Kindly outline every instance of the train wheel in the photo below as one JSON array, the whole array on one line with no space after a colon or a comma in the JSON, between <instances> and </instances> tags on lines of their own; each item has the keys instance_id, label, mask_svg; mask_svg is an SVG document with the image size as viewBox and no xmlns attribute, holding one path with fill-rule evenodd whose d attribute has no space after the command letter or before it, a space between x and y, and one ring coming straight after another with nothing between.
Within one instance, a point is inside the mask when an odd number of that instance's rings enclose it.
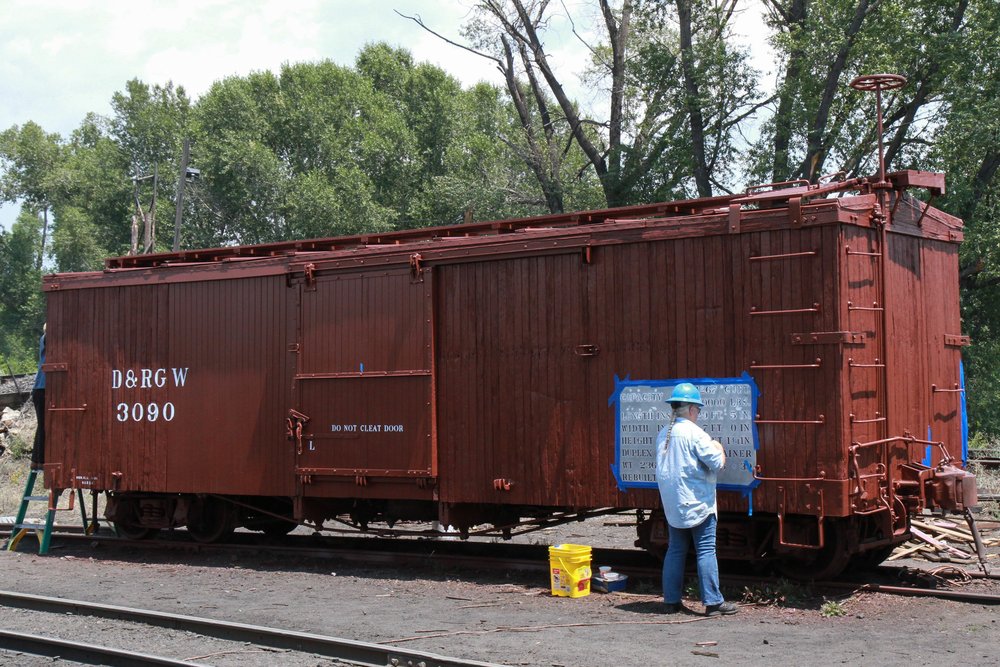
<instances>
[{"instance_id":1,"label":"train wheel","mask_svg":"<svg viewBox=\"0 0 1000 667\"><path fill-rule=\"evenodd\" d=\"M141 540L150 539L158 533L160 529L146 527L128 522L115 521L113 523L116 534L120 537L131 540Z\"/></svg>"},{"instance_id":2,"label":"train wheel","mask_svg":"<svg viewBox=\"0 0 1000 667\"><path fill-rule=\"evenodd\" d=\"M845 569L851 559L847 549L847 535L845 523L828 519L825 528L825 543L823 548L818 550L802 550L794 554L786 554L774 565L779 573L791 579L799 581L824 580L836 577Z\"/></svg>"},{"instance_id":3,"label":"train wheel","mask_svg":"<svg viewBox=\"0 0 1000 667\"><path fill-rule=\"evenodd\" d=\"M152 538L159 532L158 528L143 526L140 519L140 512L138 500L126 497L117 501L113 523L116 535L129 540L143 540Z\"/></svg>"},{"instance_id":4,"label":"train wheel","mask_svg":"<svg viewBox=\"0 0 1000 667\"><path fill-rule=\"evenodd\" d=\"M873 549L853 555L850 562L851 566L861 569L874 569L883 563L893 552L897 545L889 545Z\"/></svg>"},{"instance_id":5,"label":"train wheel","mask_svg":"<svg viewBox=\"0 0 1000 667\"><path fill-rule=\"evenodd\" d=\"M215 542L233 532L235 525L233 514L229 503L210 497L198 497L193 500L189 506L186 524L188 532L195 541L206 543Z\"/></svg>"}]
</instances>

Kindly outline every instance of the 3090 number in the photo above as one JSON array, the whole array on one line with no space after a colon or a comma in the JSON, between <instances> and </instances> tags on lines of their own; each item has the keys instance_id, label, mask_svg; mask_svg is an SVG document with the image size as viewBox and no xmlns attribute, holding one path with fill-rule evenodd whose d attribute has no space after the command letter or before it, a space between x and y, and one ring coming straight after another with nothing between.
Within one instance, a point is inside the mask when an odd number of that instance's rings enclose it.
<instances>
[{"instance_id":1,"label":"3090 number","mask_svg":"<svg viewBox=\"0 0 1000 667\"><path fill-rule=\"evenodd\" d=\"M161 419L168 422L172 421L175 415L175 410L174 406L170 401L161 405L155 402L145 403L131 403L118 403L116 410L116 419L120 422L125 422L129 421L138 422L144 421L155 422Z\"/></svg>"}]
</instances>

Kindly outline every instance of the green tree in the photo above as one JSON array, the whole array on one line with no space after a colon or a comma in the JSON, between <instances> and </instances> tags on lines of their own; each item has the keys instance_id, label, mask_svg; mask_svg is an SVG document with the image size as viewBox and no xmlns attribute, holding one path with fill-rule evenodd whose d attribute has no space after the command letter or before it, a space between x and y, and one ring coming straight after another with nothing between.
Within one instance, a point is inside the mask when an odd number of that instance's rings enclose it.
<instances>
[{"instance_id":1,"label":"green tree","mask_svg":"<svg viewBox=\"0 0 1000 667\"><path fill-rule=\"evenodd\" d=\"M567 153L563 137L571 136L601 184L606 206L629 204L651 193L710 195L723 181L719 177L735 167L739 124L756 106L756 77L747 65L747 52L732 47L730 25L735 12L736 1L680 0L670 7L658 2L638 0L598 0L595 9L600 18L592 27L603 38L589 45L593 54L590 87L603 93L603 116L586 113L567 95L563 81L568 73L558 71L545 45L548 27L555 11L548 0L482 0L476 4L477 13L463 30L470 45L457 44L497 63L507 82L507 89L520 118L528 150L523 157L535 173L551 210L561 210L566 173L560 162ZM429 30L417 17L411 18Z\"/></svg>"},{"instance_id":2,"label":"green tree","mask_svg":"<svg viewBox=\"0 0 1000 667\"><path fill-rule=\"evenodd\" d=\"M40 213L43 221L36 261L36 268L40 268L44 258L49 222L49 212L52 205L55 186L54 182L61 162L61 140L58 134L48 134L36 123L30 121L20 127L14 126L0 134L0 201L10 202L23 201L28 209Z\"/></svg>"},{"instance_id":3,"label":"green tree","mask_svg":"<svg viewBox=\"0 0 1000 667\"><path fill-rule=\"evenodd\" d=\"M34 369L37 341L44 318L40 286L41 272L37 265L43 223L36 213L25 206L9 232L0 230L0 352L17 372L29 372Z\"/></svg>"},{"instance_id":4,"label":"green tree","mask_svg":"<svg viewBox=\"0 0 1000 667\"><path fill-rule=\"evenodd\" d=\"M127 82L125 91L114 93L111 102L113 114L110 120L110 132L125 157L134 183L133 202L140 220L133 222L131 250L149 252L155 249L159 236L161 247L170 247L167 237L172 237L166 227L158 230L156 220L172 210L171 198L176 190L176 171L182 144L188 133L187 127L190 102L182 86L175 89L171 81L163 86L146 84L137 79Z\"/></svg>"}]
</instances>

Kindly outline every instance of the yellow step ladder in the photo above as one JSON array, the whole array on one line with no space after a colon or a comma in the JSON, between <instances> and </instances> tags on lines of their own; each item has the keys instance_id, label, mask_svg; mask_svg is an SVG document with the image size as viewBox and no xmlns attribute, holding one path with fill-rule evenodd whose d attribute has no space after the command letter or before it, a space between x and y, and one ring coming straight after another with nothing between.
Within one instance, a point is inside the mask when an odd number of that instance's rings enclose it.
<instances>
[{"instance_id":1,"label":"yellow step ladder","mask_svg":"<svg viewBox=\"0 0 1000 667\"><path fill-rule=\"evenodd\" d=\"M23 537L33 531L39 541L39 554L44 555L48 553L55 515L56 511L73 511L76 497L79 496L79 506L85 534L90 534L97 527L95 522L89 525L86 512L82 489L76 489L76 494L70 493L68 508L57 508L58 497L53 489L44 495L32 495L39 470L31 469L28 475L20 508L5 547L9 551L14 551ZM31 502L41 502L45 501L48 507L44 523L31 522L25 521L28 507Z\"/></svg>"}]
</instances>

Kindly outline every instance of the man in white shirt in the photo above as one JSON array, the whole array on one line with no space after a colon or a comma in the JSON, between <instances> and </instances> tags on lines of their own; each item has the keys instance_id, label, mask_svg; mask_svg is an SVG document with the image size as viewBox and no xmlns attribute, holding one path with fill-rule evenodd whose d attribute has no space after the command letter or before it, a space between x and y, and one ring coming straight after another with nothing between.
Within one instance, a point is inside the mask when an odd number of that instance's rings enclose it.
<instances>
[{"instance_id":1,"label":"man in white shirt","mask_svg":"<svg viewBox=\"0 0 1000 667\"><path fill-rule=\"evenodd\" d=\"M699 390L689 382L677 384L668 400L673 412L673 419L657 436L657 461L656 478L669 530L668 550L664 560L662 580L665 606L668 614L682 610L681 599L687 550L694 542L701 598L708 616L735 614L739 610L735 604L725 601L720 591L716 546L717 509L716 500L717 473L725 466L725 453L720 443L714 440L695 423L703 405Z\"/></svg>"}]
</instances>

